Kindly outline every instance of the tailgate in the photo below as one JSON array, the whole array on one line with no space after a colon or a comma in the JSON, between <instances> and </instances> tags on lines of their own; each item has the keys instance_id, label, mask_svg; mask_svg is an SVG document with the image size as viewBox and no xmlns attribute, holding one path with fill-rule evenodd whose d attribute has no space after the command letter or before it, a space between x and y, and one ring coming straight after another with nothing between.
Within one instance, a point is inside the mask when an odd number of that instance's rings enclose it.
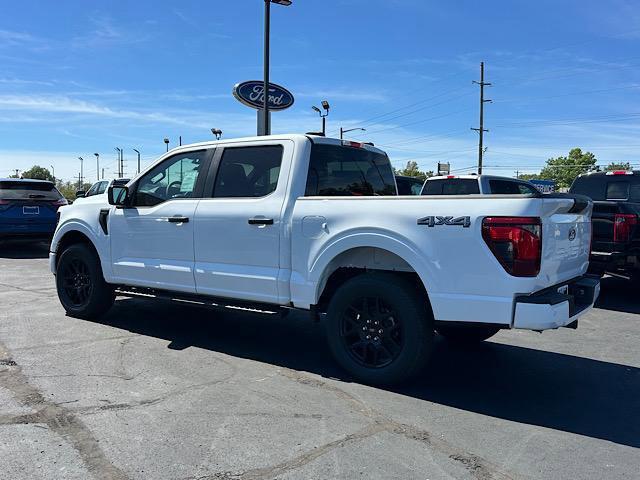
<instances>
[{"instance_id":1,"label":"tailgate","mask_svg":"<svg viewBox=\"0 0 640 480\"><path fill-rule=\"evenodd\" d=\"M546 198L543 201L542 234L543 242L541 268L540 274L548 284L556 284L576 277L585 273L588 267L591 238L591 222L592 202L580 202L571 196Z\"/></svg>"}]
</instances>

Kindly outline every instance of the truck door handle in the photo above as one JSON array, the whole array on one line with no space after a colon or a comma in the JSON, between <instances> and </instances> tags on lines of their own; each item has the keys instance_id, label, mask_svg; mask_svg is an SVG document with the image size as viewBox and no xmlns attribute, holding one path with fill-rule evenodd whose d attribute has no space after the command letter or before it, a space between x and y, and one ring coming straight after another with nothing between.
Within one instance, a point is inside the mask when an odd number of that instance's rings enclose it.
<instances>
[{"instance_id":1,"label":"truck door handle","mask_svg":"<svg viewBox=\"0 0 640 480\"><path fill-rule=\"evenodd\" d=\"M273 225L274 221L272 218L251 218L247 220L250 225Z\"/></svg>"},{"instance_id":2,"label":"truck door handle","mask_svg":"<svg viewBox=\"0 0 640 480\"><path fill-rule=\"evenodd\" d=\"M189 218L188 217L180 216L171 216L173 217L168 217L168 222L173 223L187 223L189 222Z\"/></svg>"}]
</instances>

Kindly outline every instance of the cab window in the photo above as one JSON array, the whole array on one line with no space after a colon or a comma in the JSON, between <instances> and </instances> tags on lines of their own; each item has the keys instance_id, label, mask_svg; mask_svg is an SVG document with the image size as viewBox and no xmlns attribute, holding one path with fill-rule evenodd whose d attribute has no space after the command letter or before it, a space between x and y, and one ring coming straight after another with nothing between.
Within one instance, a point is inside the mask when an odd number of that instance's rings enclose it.
<instances>
[{"instance_id":1,"label":"cab window","mask_svg":"<svg viewBox=\"0 0 640 480\"><path fill-rule=\"evenodd\" d=\"M356 196L397 195L395 180L388 157L383 154L370 151L364 148L355 148L324 144L314 144L312 148L308 175L305 196Z\"/></svg>"},{"instance_id":2,"label":"cab window","mask_svg":"<svg viewBox=\"0 0 640 480\"><path fill-rule=\"evenodd\" d=\"M275 191L279 177L283 153L283 147L279 145L266 145L262 146L225 148L221 159L216 178L213 195L216 198L245 197L264 197Z\"/></svg>"},{"instance_id":3,"label":"cab window","mask_svg":"<svg viewBox=\"0 0 640 480\"><path fill-rule=\"evenodd\" d=\"M199 151L177 154L167 159L148 172L138 181L134 199L134 206L153 206L168 200L186 198L192 198L196 196L196 187L201 176L207 153L206 149Z\"/></svg>"}]
</instances>

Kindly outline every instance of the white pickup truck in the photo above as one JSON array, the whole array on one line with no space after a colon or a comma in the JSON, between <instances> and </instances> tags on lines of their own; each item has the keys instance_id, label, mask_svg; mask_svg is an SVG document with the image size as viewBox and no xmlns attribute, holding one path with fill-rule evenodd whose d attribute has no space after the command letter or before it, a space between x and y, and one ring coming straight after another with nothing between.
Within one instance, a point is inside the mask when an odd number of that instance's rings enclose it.
<instances>
[{"instance_id":1,"label":"white pickup truck","mask_svg":"<svg viewBox=\"0 0 640 480\"><path fill-rule=\"evenodd\" d=\"M325 321L328 344L337 361L357 379L372 383L391 383L404 380L420 371L433 348L434 330L452 342L482 341L502 329L542 330L576 325L578 317L590 309L599 293L599 280L585 276L589 260L591 203L568 198L545 198L528 195L398 196L390 162L386 154L370 145L307 135L275 135L181 146L169 152L125 186L112 185L108 191L109 204L82 203L62 208L50 251L50 263L62 305L70 315L89 319L106 313L117 295L169 296L207 303L247 304L309 310L314 318Z\"/></svg>"}]
</instances>

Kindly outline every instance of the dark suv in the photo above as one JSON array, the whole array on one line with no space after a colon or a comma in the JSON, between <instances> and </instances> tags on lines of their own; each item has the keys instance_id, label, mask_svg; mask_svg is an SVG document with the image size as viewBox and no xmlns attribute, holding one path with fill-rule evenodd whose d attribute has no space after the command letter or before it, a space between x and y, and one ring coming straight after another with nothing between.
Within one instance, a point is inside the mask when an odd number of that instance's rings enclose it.
<instances>
[{"instance_id":1,"label":"dark suv","mask_svg":"<svg viewBox=\"0 0 640 480\"><path fill-rule=\"evenodd\" d=\"M640 171L614 171L610 172L598 172L581 175L575 179L570 189L570 193L580 194L591 198L594 204L592 217L593 227L590 267L594 273L608 273L628 278L637 277L640 272L640 228L638 228L638 220L640 212Z\"/></svg>"}]
</instances>

